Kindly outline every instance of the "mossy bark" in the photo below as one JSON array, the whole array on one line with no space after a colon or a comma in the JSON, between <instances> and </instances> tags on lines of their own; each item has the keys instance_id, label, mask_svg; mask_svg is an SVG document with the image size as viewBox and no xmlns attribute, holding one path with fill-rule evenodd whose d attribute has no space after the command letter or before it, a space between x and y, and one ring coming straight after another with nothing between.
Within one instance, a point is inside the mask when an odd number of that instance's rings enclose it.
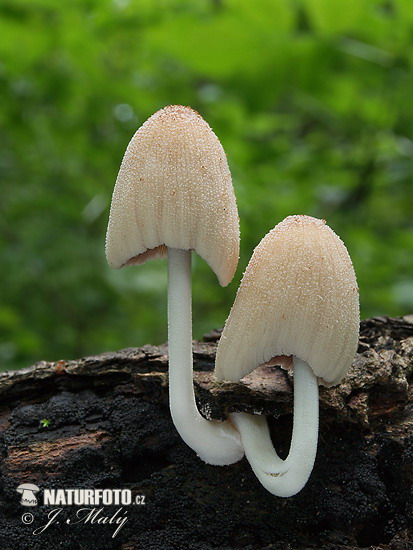
<instances>
[{"instance_id":1,"label":"mossy bark","mask_svg":"<svg viewBox=\"0 0 413 550\"><path fill-rule=\"evenodd\" d=\"M348 377L336 388L320 388L320 442L314 470L304 490L290 499L275 498L260 486L245 459L231 466L219 467L204 464L182 443L171 422L168 407L166 346L129 349L73 361L42 362L28 369L0 374L1 483L0 488L0 548L4 550L49 549L192 550L223 549L359 549L404 550L412 547L413 501L413 315L402 318L375 318L362 322L359 349ZM275 366L257 369L240 384L214 382L212 373L219 330L194 343L194 378L199 409L208 418L223 419L230 410L267 415L279 454L287 455L291 432L291 374ZM43 506L43 489L130 488L133 495L145 495L144 506L103 506L95 520L75 516L83 506ZM22 507L16 488L23 483L35 483L40 489L37 507ZM47 515L61 507L57 520L38 534L51 517ZM115 537L116 517L128 518ZM114 518L112 523L98 523L98 517ZM32 523L24 524L22 517L32 513Z\"/></svg>"}]
</instances>

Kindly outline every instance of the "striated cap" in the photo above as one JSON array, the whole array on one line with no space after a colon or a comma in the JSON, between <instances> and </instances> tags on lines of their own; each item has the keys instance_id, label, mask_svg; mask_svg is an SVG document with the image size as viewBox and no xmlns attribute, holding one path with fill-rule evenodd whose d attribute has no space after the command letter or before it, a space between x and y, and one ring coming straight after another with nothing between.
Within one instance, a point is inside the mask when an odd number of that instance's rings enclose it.
<instances>
[{"instance_id":1,"label":"striated cap","mask_svg":"<svg viewBox=\"0 0 413 550\"><path fill-rule=\"evenodd\" d=\"M345 246L339 237L321 220L307 216L289 216L268 233L257 246L246 269L234 303L219 342L216 359L216 375L218 379L238 380L258 366L276 356L295 356L307 362L322 383L329 386L339 383L351 364L357 349L359 325L359 300L357 283L351 260Z\"/></svg>"},{"instance_id":2,"label":"striated cap","mask_svg":"<svg viewBox=\"0 0 413 550\"><path fill-rule=\"evenodd\" d=\"M113 194L106 240L106 256L110 266L116 268L126 265L143 263L152 257L165 256L168 247L187 250L193 249L207 262L216 274L222 287L226 285L233 279L239 256L239 221L234 192L225 153L218 139L210 127L197 112L188 107L176 105L163 108L150 117L137 131L129 143L122 162Z\"/></svg>"}]
</instances>

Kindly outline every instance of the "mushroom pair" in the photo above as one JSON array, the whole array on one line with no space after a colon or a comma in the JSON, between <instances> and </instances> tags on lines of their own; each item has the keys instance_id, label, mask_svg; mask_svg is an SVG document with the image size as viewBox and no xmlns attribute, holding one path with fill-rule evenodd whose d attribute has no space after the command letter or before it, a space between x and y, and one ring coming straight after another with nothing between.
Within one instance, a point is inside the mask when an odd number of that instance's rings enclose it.
<instances>
[{"instance_id":1,"label":"mushroom pair","mask_svg":"<svg viewBox=\"0 0 413 550\"><path fill-rule=\"evenodd\" d=\"M244 452L258 478L267 489L278 496L292 496L304 486L312 470L317 446L318 424L318 379L329 386L337 383L350 365L356 349L358 330L358 302L357 287L351 262L343 243L323 221L305 216L290 216L271 231L256 248L245 273L218 346L216 364L217 379L238 380L260 364L277 357L279 363L294 370L294 425L290 453L284 462L274 452L265 418L234 412L226 422L208 421L201 416L196 405L192 380L191 251L196 250L215 272L221 285L226 286L234 276L239 254L239 222L231 178L223 148L207 123L191 108L170 105L151 116L136 133L129 144L121 166L113 195L106 242L106 253L109 264L115 268L144 262L153 257L168 256L168 315L169 393L172 419L183 440L207 463L219 465L230 464L241 459Z\"/></svg>"}]
</instances>

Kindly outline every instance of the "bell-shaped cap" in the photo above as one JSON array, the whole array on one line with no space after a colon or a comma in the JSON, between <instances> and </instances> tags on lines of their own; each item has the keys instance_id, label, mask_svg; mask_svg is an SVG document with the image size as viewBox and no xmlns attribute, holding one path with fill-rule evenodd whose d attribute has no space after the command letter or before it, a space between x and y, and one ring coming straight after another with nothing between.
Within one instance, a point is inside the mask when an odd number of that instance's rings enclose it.
<instances>
[{"instance_id":1,"label":"bell-shaped cap","mask_svg":"<svg viewBox=\"0 0 413 550\"><path fill-rule=\"evenodd\" d=\"M199 114L190 108L177 105L165 107L154 114L139 128L129 143L122 162L113 194L106 240L106 256L110 266L116 268L145 261L151 257L165 256L168 247L186 250L193 249L207 262L216 274L221 285L225 286L232 280L238 262L239 252L239 221L234 192L225 153L218 139L210 127Z\"/></svg>"},{"instance_id":2,"label":"bell-shaped cap","mask_svg":"<svg viewBox=\"0 0 413 550\"><path fill-rule=\"evenodd\" d=\"M321 383L330 386L338 383L346 373L351 364L357 349L359 326L359 302L357 282L351 260L345 246L339 237L321 220L306 216L289 216L266 235L255 249L245 272L219 342L216 359L216 375L218 379L238 380L261 364L277 356L295 356L307 362Z\"/></svg>"}]
</instances>

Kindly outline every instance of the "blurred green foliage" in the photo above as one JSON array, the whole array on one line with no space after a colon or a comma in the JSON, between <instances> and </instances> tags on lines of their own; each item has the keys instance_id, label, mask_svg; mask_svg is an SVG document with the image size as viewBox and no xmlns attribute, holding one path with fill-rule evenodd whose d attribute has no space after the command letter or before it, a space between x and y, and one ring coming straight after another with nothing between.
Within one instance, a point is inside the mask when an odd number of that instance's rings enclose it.
<instances>
[{"instance_id":1,"label":"blurred green foliage","mask_svg":"<svg viewBox=\"0 0 413 550\"><path fill-rule=\"evenodd\" d=\"M106 0L3 0L0 5L0 175L1 181L0 218L1 276L0 325L0 368L20 367L41 359L59 359L166 340L166 264L159 261L111 272L104 258L104 239L111 193L124 150L135 130L155 111L168 104L192 105L209 122L226 150L233 177L241 221L241 258L234 282L224 290L204 262L197 257L194 268L194 337L224 323L243 270L255 246L265 233L288 214L303 213L323 218L343 238L353 259L359 281L363 317L380 314L402 315L413 311L413 3L409 0Z\"/></svg>"}]
</instances>

